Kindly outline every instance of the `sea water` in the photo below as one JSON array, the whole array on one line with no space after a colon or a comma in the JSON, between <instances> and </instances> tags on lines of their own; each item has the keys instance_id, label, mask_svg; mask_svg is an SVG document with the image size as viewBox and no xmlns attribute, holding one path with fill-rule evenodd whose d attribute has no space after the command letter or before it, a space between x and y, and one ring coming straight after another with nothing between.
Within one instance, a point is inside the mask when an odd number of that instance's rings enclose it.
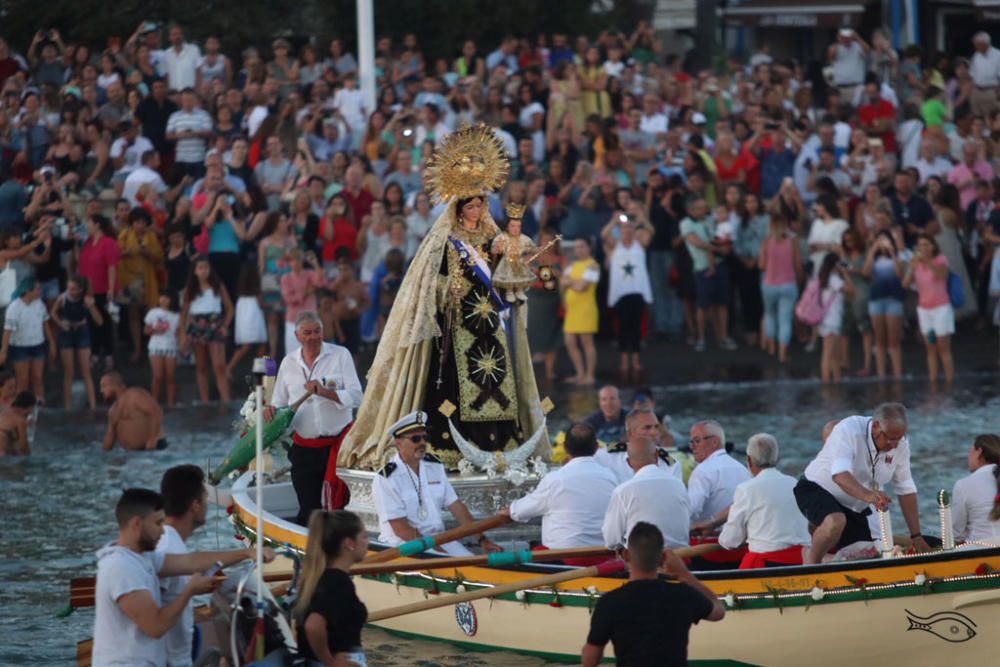
<instances>
[{"instance_id":1,"label":"sea water","mask_svg":"<svg viewBox=\"0 0 1000 667\"><path fill-rule=\"evenodd\" d=\"M92 635L93 609L84 609L63 620L55 616L67 603L70 578L95 573L94 551L117 536L112 508L122 489L133 485L157 488L163 471L176 464L195 463L208 468L221 460L233 442L232 423L239 405L188 407L167 412L165 423L171 447L161 452L101 452L100 445L105 425L104 415L46 409L42 413L32 457L0 459L0 638L0 665L73 665L77 641ZM717 418L740 450L750 435L764 430L776 436L781 446L781 468L797 476L819 448L820 430L828 419L867 413L880 401L901 400L909 407L913 473L919 488L923 531L938 534L935 494L966 473L966 453L975 434L1000 431L1000 399L995 375L965 376L951 392L934 393L921 381L888 384L854 382L830 389L809 381L796 381L654 387L658 413L670 413L674 430L686 435L691 424L700 419ZM531 666L547 664L536 658L494 653L471 654L441 643L404 641L377 630L366 630L364 640L372 665L490 665ZM557 390L550 394L558 409L549 416L552 433L596 410L596 390ZM214 509L191 543L195 549L239 548L223 510ZM893 518L895 533L907 532L897 508ZM588 628L579 628L579 639L582 646Z\"/></svg>"}]
</instances>

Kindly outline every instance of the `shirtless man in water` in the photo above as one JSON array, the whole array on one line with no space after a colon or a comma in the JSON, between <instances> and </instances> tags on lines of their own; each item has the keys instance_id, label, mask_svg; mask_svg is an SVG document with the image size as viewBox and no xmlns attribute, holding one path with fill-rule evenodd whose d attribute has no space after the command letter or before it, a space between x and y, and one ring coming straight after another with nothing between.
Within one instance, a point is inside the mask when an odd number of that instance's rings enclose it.
<instances>
[{"instance_id":1,"label":"shirtless man in water","mask_svg":"<svg viewBox=\"0 0 1000 667\"><path fill-rule=\"evenodd\" d=\"M29 455L31 451L28 435L28 417L32 412L37 400L33 393L28 391L22 391L16 395L12 402L0 412L0 456L15 455Z\"/></svg>"},{"instance_id":2,"label":"shirtless man in water","mask_svg":"<svg viewBox=\"0 0 1000 667\"><path fill-rule=\"evenodd\" d=\"M137 387L127 387L121 375L116 372L109 372L100 379L100 391L105 400L112 404L109 412L108 427L103 444L103 451L110 451L118 441L128 451L166 449L167 442L162 425L163 411L157 402L147 390Z\"/></svg>"}]
</instances>

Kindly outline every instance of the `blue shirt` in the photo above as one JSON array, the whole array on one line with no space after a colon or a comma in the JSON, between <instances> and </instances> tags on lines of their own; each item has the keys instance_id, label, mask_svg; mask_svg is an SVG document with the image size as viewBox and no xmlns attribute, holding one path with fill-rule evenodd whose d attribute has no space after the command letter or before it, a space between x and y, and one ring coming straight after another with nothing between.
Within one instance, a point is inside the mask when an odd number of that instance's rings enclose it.
<instances>
[{"instance_id":1,"label":"blue shirt","mask_svg":"<svg viewBox=\"0 0 1000 667\"><path fill-rule=\"evenodd\" d=\"M901 282L896 272L895 261L889 257L881 256L874 259L872 270L870 296L872 300L887 298L902 301L905 295Z\"/></svg>"},{"instance_id":2,"label":"blue shirt","mask_svg":"<svg viewBox=\"0 0 1000 667\"><path fill-rule=\"evenodd\" d=\"M796 155L786 148L780 152L769 149L763 152L761 159L761 190L760 194L762 199L770 199L777 194L784 178L792 177Z\"/></svg>"},{"instance_id":3,"label":"blue shirt","mask_svg":"<svg viewBox=\"0 0 1000 667\"><path fill-rule=\"evenodd\" d=\"M210 238L209 253L239 253L240 247L240 242L235 232L231 223L227 220L218 220L210 231Z\"/></svg>"},{"instance_id":4,"label":"blue shirt","mask_svg":"<svg viewBox=\"0 0 1000 667\"><path fill-rule=\"evenodd\" d=\"M625 424L626 414L624 410L621 410L617 418L609 421L601 411L596 412L585 419L584 422L595 430L596 438L600 441L606 444L612 444L623 441L625 437Z\"/></svg>"}]
</instances>

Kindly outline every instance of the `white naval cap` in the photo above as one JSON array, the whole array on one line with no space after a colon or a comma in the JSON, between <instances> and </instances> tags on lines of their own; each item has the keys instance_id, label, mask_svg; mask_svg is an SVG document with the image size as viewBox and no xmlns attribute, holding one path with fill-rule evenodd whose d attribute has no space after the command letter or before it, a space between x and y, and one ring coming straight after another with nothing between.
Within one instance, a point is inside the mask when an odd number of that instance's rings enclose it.
<instances>
[{"instance_id":1,"label":"white naval cap","mask_svg":"<svg viewBox=\"0 0 1000 667\"><path fill-rule=\"evenodd\" d=\"M396 438L401 437L412 431L419 430L426 430L428 420L428 416L426 412L417 410L406 415L389 427L388 431L391 437Z\"/></svg>"}]
</instances>

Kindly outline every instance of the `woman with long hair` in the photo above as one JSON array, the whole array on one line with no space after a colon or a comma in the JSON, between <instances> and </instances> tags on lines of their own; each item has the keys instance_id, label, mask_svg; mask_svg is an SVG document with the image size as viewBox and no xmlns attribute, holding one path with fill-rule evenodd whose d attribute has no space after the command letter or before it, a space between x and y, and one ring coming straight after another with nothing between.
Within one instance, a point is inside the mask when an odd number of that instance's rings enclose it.
<instances>
[{"instance_id":1,"label":"woman with long hair","mask_svg":"<svg viewBox=\"0 0 1000 667\"><path fill-rule=\"evenodd\" d=\"M278 346L281 334L281 325L285 308L280 285L281 277L290 270L287 256L290 251L298 247L291 229L291 222L288 216L279 212L270 212L267 219L266 236L261 240L258 250L258 270L261 277L261 295L267 323L269 349L271 358L278 358Z\"/></svg>"},{"instance_id":2,"label":"woman with long hair","mask_svg":"<svg viewBox=\"0 0 1000 667\"><path fill-rule=\"evenodd\" d=\"M582 90L582 103L585 116L596 115L601 119L610 118L612 113L610 97L607 90L608 76L602 65L601 53L599 47L591 46L585 52L583 65L579 73L580 86Z\"/></svg>"},{"instance_id":3,"label":"woman with long hair","mask_svg":"<svg viewBox=\"0 0 1000 667\"><path fill-rule=\"evenodd\" d=\"M854 292L849 301L845 303L843 323L843 356L842 365L846 368L850 368L850 337L858 332L862 336L863 359L863 367L857 374L860 378L871 375L872 344L873 344L871 319L868 314L868 306L870 298L870 286L863 273L866 256L866 247L864 237L855 227L844 232L841 253L846 277L853 283Z\"/></svg>"},{"instance_id":4,"label":"woman with long hair","mask_svg":"<svg viewBox=\"0 0 1000 667\"><path fill-rule=\"evenodd\" d=\"M179 346L183 350L193 349L196 363L196 382L201 403L209 403L210 369L215 377L220 399L224 402L230 401L230 391L226 360L226 343L234 316L234 307L228 292L206 256L202 256L196 259L184 292L184 303L178 328L180 333Z\"/></svg>"},{"instance_id":5,"label":"woman with long hair","mask_svg":"<svg viewBox=\"0 0 1000 667\"><path fill-rule=\"evenodd\" d=\"M367 663L361 644L361 632L367 618L367 609L358 597L350 575L350 568L363 560L367 556L368 538L364 525L357 515L341 510L330 512L316 509L309 518L307 545L301 575L299 598L292 612L298 623L298 645L310 665L322 665L326 667L365 667Z\"/></svg>"},{"instance_id":6,"label":"woman with long hair","mask_svg":"<svg viewBox=\"0 0 1000 667\"><path fill-rule=\"evenodd\" d=\"M976 436L969 450L968 457L968 468L972 474L957 481L954 486L952 500L952 522L956 542L994 540L1000 536L1000 464L1000 437L994 434L982 434Z\"/></svg>"},{"instance_id":7,"label":"woman with long hair","mask_svg":"<svg viewBox=\"0 0 1000 667\"><path fill-rule=\"evenodd\" d=\"M566 311L563 326L565 344L576 374L566 380L569 384L588 385L595 383L596 357L596 348L594 344L594 337L599 327L599 310L597 302L597 286L600 279L600 266L591 256L591 240L587 237L579 237L574 242L574 259L560 279Z\"/></svg>"},{"instance_id":8,"label":"woman with long hair","mask_svg":"<svg viewBox=\"0 0 1000 667\"><path fill-rule=\"evenodd\" d=\"M842 363L841 343L842 337L844 297L853 295L853 284L845 278L843 269L840 265L840 257L835 253L831 252L826 254L821 262L817 278L820 290L820 302L824 310L824 315L816 330L823 341L820 372L822 383L839 383L841 379Z\"/></svg>"},{"instance_id":9,"label":"woman with long hair","mask_svg":"<svg viewBox=\"0 0 1000 667\"><path fill-rule=\"evenodd\" d=\"M104 359L105 371L113 370L114 339L111 316L108 311L109 300L114 297L118 289L118 271L120 260L120 246L115 238L113 225L110 220L100 214L88 218L86 224L88 235L80 250L79 265L79 274L88 280L91 286L97 308L101 315L101 322L91 321L92 354L94 359Z\"/></svg>"},{"instance_id":10,"label":"woman with long hair","mask_svg":"<svg viewBox=\"0 0 1000 667\"><path fill-rule=\"evenodd\" d=\"M734 276L739 292L743 323L747 344L756 345L762 325L763 307L759 258L763 241L767 236L770 224L770 215L764 210L759 196L752 192L746 192L737 208L739 223L735 236L733 261ZM743 190L731 183L727 188L727 196L730 189Z\"/></svg>"},{"instance_id":11,"label":"woman with long hair","mask_svg":"<svg viewBox=\"0 0 1000 667\"><path fill-rule=\"evenodd\" d=\"M561 336L562 320L559 316L560 306L560 297L559 286L565 260L561 252L555 231L549 228L543 228L539 233L539 245L541 250L537 258L536 280L528 294L528 321L527 328L530 347L535 358L540 358L544 364L546 380L555 380L555 366Z\"/></svg>"},{"instance_id":12,"label":"woman with long hair","mask_svg":"<svg viewBox=\"0 0 1000 667\"><path fill-rule=\"evenodd\" d=\"M955 330L955 319L948 292L949 264L933 236L925 233L919 235L912 260L902 282L904 288L915 286L918 296L917 314L920 330L925 342L929 377L933 384L937 381L940 360L946 383L951 384L954 374L954 368L950 339Z\"/></svg>"},{"instance_id":13,"label":"woman with long hair","mask_svg":"<svg viewBox=\"0 0 1000 667\"><path fill-rule=\"evenodd\" d=\"M966 296L966 304L955 312L956 319L976 314L977 304L972 296L974 292L966 264L964 248L968 247L966 242L965 223L958 190L952 183L942 183L938 192L929 198L940 225L940 230L934 237L943 255L947 258L950 270L958 276Z\"/></svg>"},{"instance_id":14,"label":"woman with long hair","mask_svg":"<svg viewBox=\"0 0 1000 667\"><path fill-rule=\"evenodd\" d=\"M786 363L788 356L788 347L792 337L794 308L798 294L798 281L803 272L798 237L790 231L788 218L780 213L774 213L771 217L768 234L761 246L758 266L763 273L762 288L765 315L764 319L765 347L772 357L777 351L779 363Z\"/></svg>"}]
</instances>

